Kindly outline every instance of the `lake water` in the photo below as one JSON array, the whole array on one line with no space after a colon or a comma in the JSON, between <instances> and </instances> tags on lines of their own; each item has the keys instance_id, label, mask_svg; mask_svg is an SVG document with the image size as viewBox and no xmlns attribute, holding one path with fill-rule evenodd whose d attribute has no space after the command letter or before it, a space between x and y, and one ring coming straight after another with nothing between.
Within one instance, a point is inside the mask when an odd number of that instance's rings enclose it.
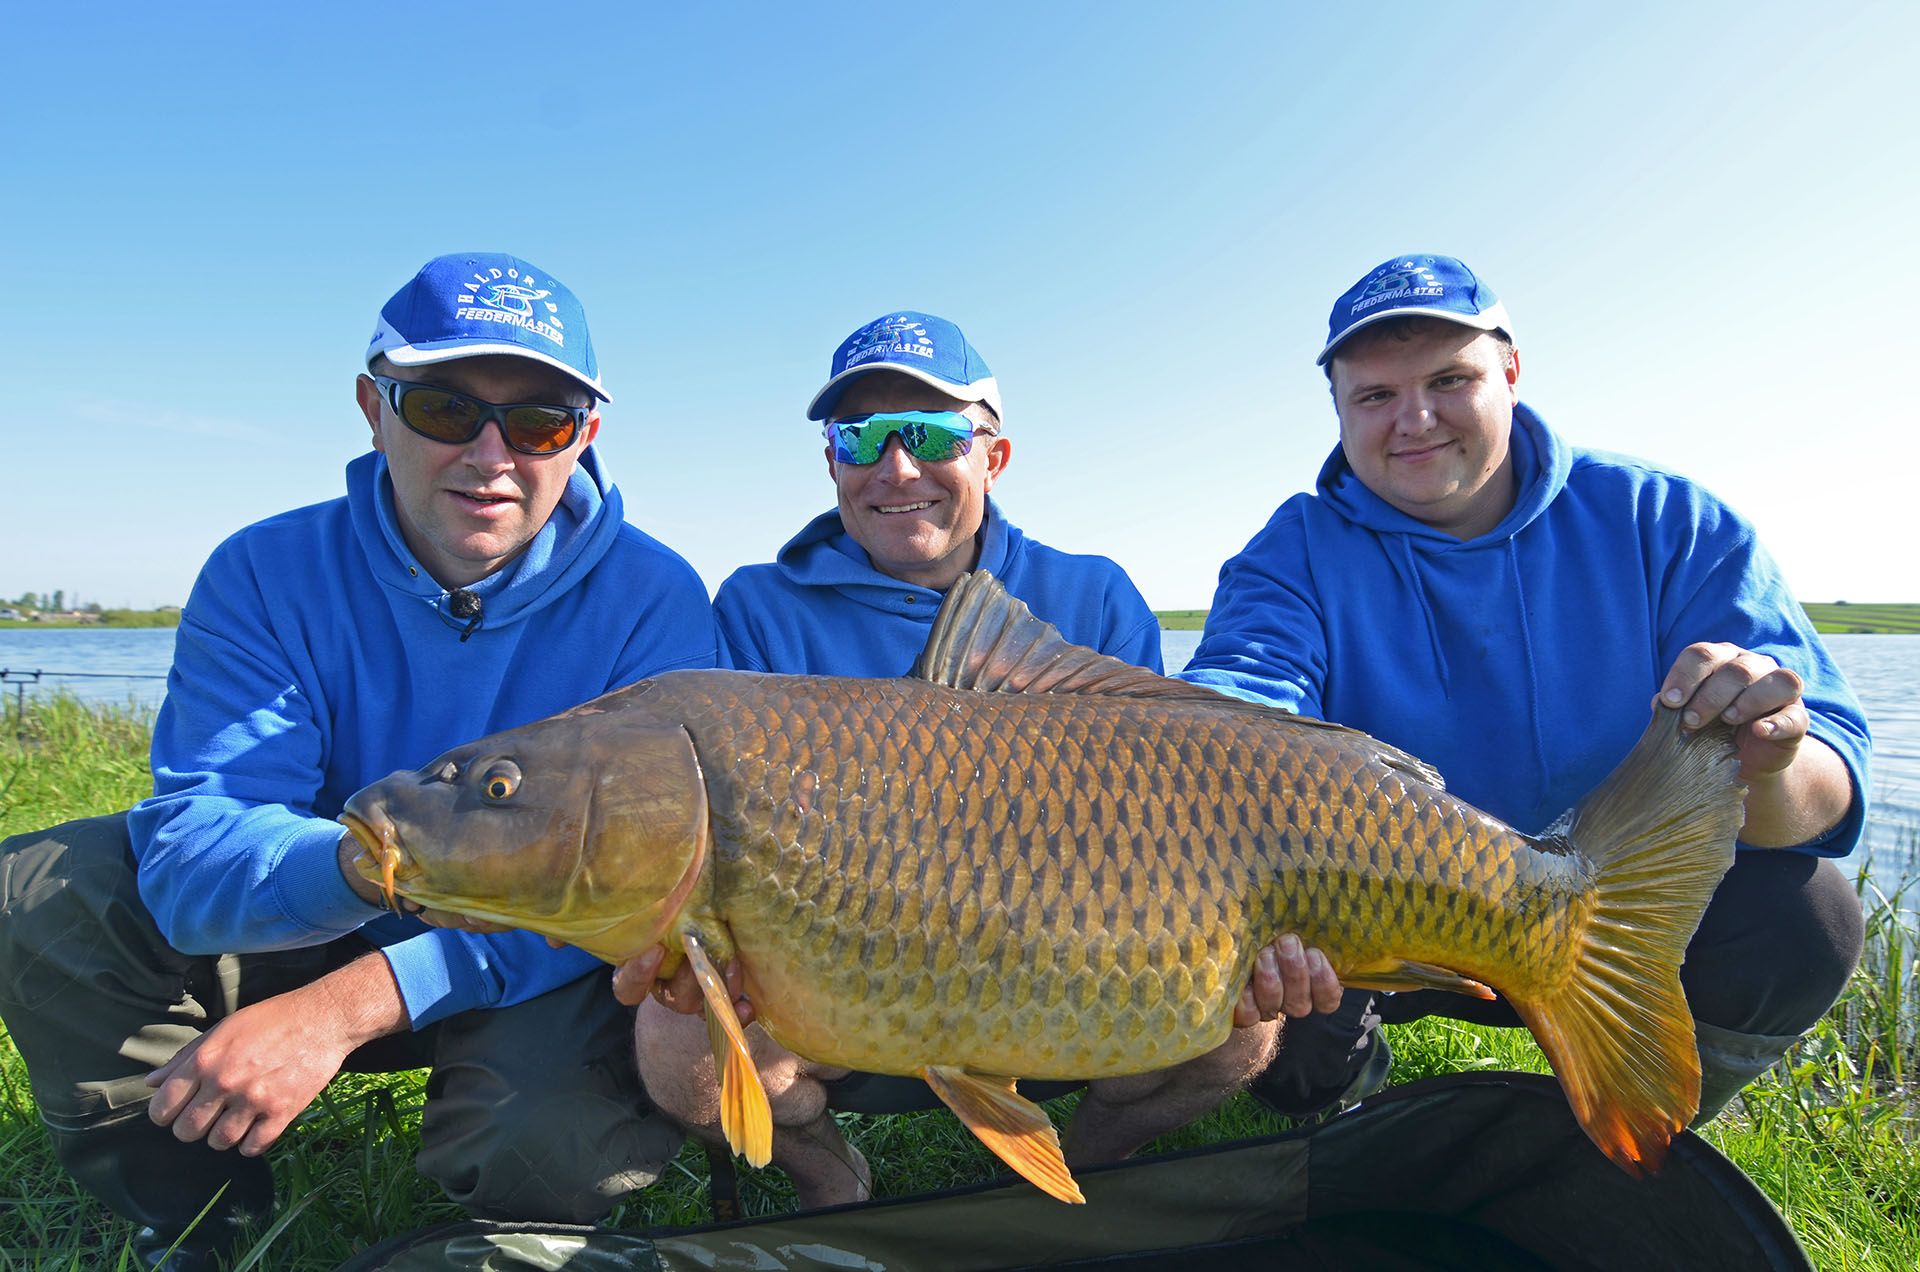
<instances>
[{"instance_id":1,"label":"lake water","mask_svg":"<svg viewBox=\"0 0 1920 1272\"><path fill-rule=\"evenodd\" d=\"M1920 679L1920 635L1831 635L1824 639L1865 706L1875 738L1873 810L1865 840L1855 857L1871 854L1878 875L1887 886L1920 872L1915 852L1920 836L1920 702L1912 688ZM8 713L19 694L29 697L63 688L88 701L157 708L163 696L175 632L169 629L0 629L0 683ZM1197 645L1200 632L1176 631L1163 634L1163 658L1169 672L1184 667ZM19 676L39 671L44 675L20 688Z\"/></svg>"},{"instance_id":2,"label":"lake water","mask_svg":"<svg viewBox=\"0 0 1920 1272\"><path fill-rule=\"evenodd\" d=\"M164 696L166 675L170 666L175 633L171 628L124 629L89 627L39 629L28 627L0 629L0 686L9 710L20 696L22 684L26 699L63 689L88 702L156 709ZM44 673L38 680L26 679L36 672Z\"/></svg>"}]
</instances>

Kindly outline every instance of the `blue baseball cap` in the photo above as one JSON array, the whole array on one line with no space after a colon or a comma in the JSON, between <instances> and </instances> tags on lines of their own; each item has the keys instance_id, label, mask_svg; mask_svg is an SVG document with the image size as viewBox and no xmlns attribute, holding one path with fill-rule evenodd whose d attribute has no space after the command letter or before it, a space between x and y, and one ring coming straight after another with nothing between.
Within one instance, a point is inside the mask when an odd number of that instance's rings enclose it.
<instances>
[{"instance_id":1,"label":"blue baseball cap","mask_svg":"<svg viewBox=\"0 0 1920 1272\"><path fill-rule=\"evenodd\" d=\"M369 365L378 354L397 366L415 366L490 354L531 358L566 373L602 401L611 400L603 389L582 305L562 283L518 257L496 253L463 253L438 257L430 261L383 306L366 355Z\"/></svg>"},{"instance_id":2,"label":"blue baseball cap","mask_svg":"<svg viewBox=\"0 0 1920 1272\"><path fill-rule=\"evenodd\" d=\"M1485 331L1500 330L1512 339L1512 327L1506 311L1491 288L1458 259L1440 255L1396 256L1375 268L1336 300L1330 313L1328 341L1315 362L1323 366L1334 354L1338 346L1363 327L1387 318L1412 315L1430 316Z\"/></svg>"},{"instance_id":3,"label":"blue baseball cap","mask_svg":"<svg viewBox=\"0 0 1920 1272\"><path fill-rule=\"evenodd\" d=\"M997 417L1003 415L997 383L985 362L956 325L936 316L913 311L892 311L858 329L837 347L830 365L830 378L809 403L807 419L826 419L849 381L870 372L887 371L908 375L962 401L986 403Z\"/></svg>"}]
</instances>

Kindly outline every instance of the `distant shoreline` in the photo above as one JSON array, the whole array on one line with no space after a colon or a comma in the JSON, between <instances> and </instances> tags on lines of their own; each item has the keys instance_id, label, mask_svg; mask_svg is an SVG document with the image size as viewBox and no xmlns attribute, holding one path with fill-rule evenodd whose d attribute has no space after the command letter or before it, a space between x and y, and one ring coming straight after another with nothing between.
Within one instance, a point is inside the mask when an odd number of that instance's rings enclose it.
<instances>
[{"instance_id":1,"label":"distant shoreline","mask_svg":"<svg viewBox=\"0 0 1920 1272\"><path fill-rule=\"evenodd\" d=\"M0 630L46 630L59 628L94 629L174 628L178 626L180 614L178 609L156 611L109 610L83 618L63 616L34 619L0 619Z\"/></svg>"},{"instance_id":2,"label":"distant shoreline","mask_svg":"<svg viewBox=\"0 0 1920 1272\"><path fill-rule=\"evenodd\" d=\"M1839 601L1805 603L1803 607L1821 634L1920 634L1920 603L1855 603ZM1164 631L1203 630L1208 610L1180 610L1154 611Z\"/></svg>"},{"instance_id":3,"label":"distant shoreline","mask_svg":"<svg viewBox=\"0 0 1920 1272\"><path fill-rule=\"evenodd\" d=\"M1920 634L1920 603L1857 603L1841 602L1808 602L1803 606L1821 634ZM159 611L106 611L96 619L48 618L37 620L0 620L0 629L48 630L59 628L170 628L179 625L178 609ZM1203 609L1153 611L1163 631L1203 630L1208 612Z\"/></svg>"}]
</instances>

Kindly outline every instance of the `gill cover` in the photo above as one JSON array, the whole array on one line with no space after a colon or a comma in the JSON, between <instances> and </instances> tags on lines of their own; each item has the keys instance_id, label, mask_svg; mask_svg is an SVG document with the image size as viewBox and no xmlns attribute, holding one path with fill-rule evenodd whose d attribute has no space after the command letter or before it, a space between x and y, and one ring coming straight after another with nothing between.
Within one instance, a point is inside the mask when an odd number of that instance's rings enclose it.
<instances>
[{"instance_id":1,"label":"gill cover","mask_svg":"<svg viewBox=\"0 0 1920 1272\"><path fill-rule=\"evenodd\" d=\"M584 818L582 852L551 924L537 929L615 964L661 942L692 895L705 867L709 843L707 794L697 754L687 730L680 724L630 723L609 712L607 732L585 728L582 761L597 772Z\"/></svg>"}]
</instances>

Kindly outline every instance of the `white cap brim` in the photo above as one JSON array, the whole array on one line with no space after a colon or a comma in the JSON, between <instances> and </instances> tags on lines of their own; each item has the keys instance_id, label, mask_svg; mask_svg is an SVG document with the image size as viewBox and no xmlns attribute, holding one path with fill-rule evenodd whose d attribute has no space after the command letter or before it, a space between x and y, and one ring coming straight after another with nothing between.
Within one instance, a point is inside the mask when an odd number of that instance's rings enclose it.
<instances>
[{"instance_id":1,"label":"white cap brim","mask_svg":"<svg viewBox=\"0 0 1920 1272\"><path fill-rule=\"evenodd\" d=\"M1424 316L1483 331L1501 330L1513 340L1513 329L1503 304L1496 302L1477 315L1465 315L1455 310L1432 307L1410 306L1384 309L1352 323L1327 343L1316 359L1315 366L1324 365L1340 345L1366 327L1391 318Z\"/></svg>"},{"instance_id":2,"label":"white cap brim","mask_svg":"<svg viewBox=\"0 0 1920 1272\"><path fill-rule=\"evenodd\" d=\"M836 397L846 382L863 375L878 372L894 372L923 382L948 396L961 401L983 403L992 409L997 418L1004 418L996 378L989 377L964 385L959 385L916 368L885 361L873 361L848 369L833 377L818 391L809 404L806 415L809 420L826 419L826 404Z\"/></svg>"},{"instance_id":3,"label":"white cap brim","mask_svg":"<svg viewBox=\"0 0 1920 1272\"><path fill-rule=\"evenodd\" d=\"M496 355L517 357L535 361L554 368L585 388L601 402L611 402L610 397L598 380L586 377L575 368L553 357L514 343L459 340L415 344L400 343L383 348L383 338L400 339L398 333L382 320L365 357L370 366L375 356L383 356L395 366L420 366L480 356Z\"/></svg>"}]
</instances>

